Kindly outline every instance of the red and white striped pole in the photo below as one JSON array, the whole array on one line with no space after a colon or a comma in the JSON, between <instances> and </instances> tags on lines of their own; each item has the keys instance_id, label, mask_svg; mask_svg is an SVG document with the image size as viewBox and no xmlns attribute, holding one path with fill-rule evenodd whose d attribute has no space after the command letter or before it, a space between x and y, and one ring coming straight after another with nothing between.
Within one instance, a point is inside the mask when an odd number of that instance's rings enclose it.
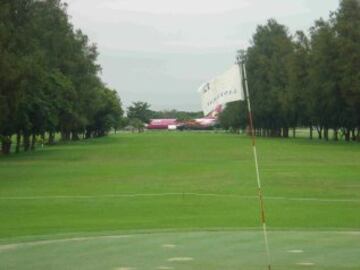
<instances>
[{"instance_id":1,"label":"red and white striped pole","mask_svg":"<svg viewBox=\"0 0 360 270\"><path fill-rule=\"evenodd\" d=\"M263 231L265 246L267 258L267 264L268 270L271 270L271 261L267 230L265 214L265 210L264 201L261 182L260 177L257 152L256 143L256 138L254 126L253 116L251 108L251 105L249 91L247 76L245 60L244 53L237 55L237 62L239 66L244 89L244 92L247 103L249 118L249 123L251 132L252 142L253 153L255 164L257 182L258 188L258 192L260 208L260 212L261 220Z\"/></svg>"}]
</instances>

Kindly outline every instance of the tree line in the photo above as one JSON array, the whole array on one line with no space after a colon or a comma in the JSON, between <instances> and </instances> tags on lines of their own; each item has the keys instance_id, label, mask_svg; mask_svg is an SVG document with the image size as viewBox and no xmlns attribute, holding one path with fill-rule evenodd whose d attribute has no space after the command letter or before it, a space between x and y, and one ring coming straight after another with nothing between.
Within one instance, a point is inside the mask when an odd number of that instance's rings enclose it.
<instances>
[{"instance_id":1,"label":"tree line","mask_svg":"<svg viewBox=\"0 0 360 270\"><path fill-rule=\"evenodd\" d=\"M0 129L1 149L4 154L10 153L13 138L16 138L15 152L34 150L37 139L53 145L55 138L55 134L61 134L61 140L77 140L81 138L86 138L104 136L112 128L117 126L122 118L123 112L119 96L114 90L108 88L101 80L99 76L101 68L97 63L98 52L96 45L91 43L86 35L80 30L76 30L70 22L67 12L67 5L60 0L0 0Z\"/></svg>"},{"instance_id":2,"label":"tree line","mask_svg":"<svg viewBox=\"0 0 360 270\"><path fill-rule=\"evenodd\" d=\"M272 19L265 25L258 26L256 32L252 38L251 46L247 49L244 59L247 66L248 78L257 135L262 136L288 137L291 129L295 137L297 127L309 127L311 139L316 134L321 139L330 139L329 130L332 130L333 139L339 140L341 134L346 141L355 140L360 141L360 15L360 3L356 0L342 0L337 11L331 13L328 20L321 19L316 21L310 30L308 35L301 31L297 31L295 35L291 35L287 27ZM238 130L247 128L247 109L244 101L229 104L220 116L220 124L227 129Z\"/></svg>"}]
</instances>

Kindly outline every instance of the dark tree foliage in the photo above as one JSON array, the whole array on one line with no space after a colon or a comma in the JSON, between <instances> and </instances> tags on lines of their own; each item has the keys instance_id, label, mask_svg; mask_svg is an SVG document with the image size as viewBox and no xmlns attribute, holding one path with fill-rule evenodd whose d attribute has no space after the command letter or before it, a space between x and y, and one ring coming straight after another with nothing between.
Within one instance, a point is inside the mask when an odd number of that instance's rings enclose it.
<instances>
[{"instance_id":1,"label":"dark tree foliage","mask_svg":"<svg viewBox=\"0 0 360 270\"><path fill-rule=\"evenodd\" d=\"M338 66L339 77L338 88L338 94L341 98L341 105L341 123L340 127L345 135L346 140L360 140L359 131L360 133L360 45L360 1L352 0L343 0L339 10L333 14L331 20L336 36L336 41L338 52L338 58L336 59Z\"/></svg>"},{"instance_id":2,"label":"dark tree foliage","mask_svg":"<svg viewBox=\"0 0 360 270\"><path fill-rule=\"evenodd\" d=\"M247 53L246 61L249 80L250 93L253 105L254 117L258 135L289 137L289 128L293 129L294 136L297 127L310 127L310 137L313 138L313 129L317 129L319 139L329 139L329 130L333 130L333 140L339 140L342 136L346 141L355 140L360 141L360 29L360 3L356 0L342 0L338 10L332 13L327 21L321 19L315 22L308 38L303 32L299 31L293 36L289 34L287 28L270 19L266 25L258 27ZM239 101L237 105L229 104L220 117L221 125L226 128L231 128L235 130L244 125L244 118L239 117Z\"/></svg>"},{"instance_id":3,"label":"dark tree foliage","mask_svg":"<svg viewBox=\"0 0 360 270\"><path fill-rule=\"evenodd\" d=\"M258 27L257 31L253 37L253 45L248 49L247 58L247 67L249 83L254 110L254 117L258 128L262 129L272 136L280 136L283 132L283 136L287 137L289 128L292 124L293 118L289 81L289 75L287 67L293 51L293 45L290 36L286 27L277 23L275 20L269 20L267 25Z\"/></svg>"},{"instance_id":4,"label":"dark tree foliage","mask_svg":"<svg viewBox=\"0 0 360 270\"><path fill-rule=\"evenodd\" d=\"M333 28L331 24L320 19L319 21L315 22L315 26L311 30L311 63L309 68L310 78L310 84L309 86L311 91L308 98L310 103L313 123L314 124L321 139L324 133L324 138L328 139L328 135L327 135L329 128L335 128L337 129L341 119L341 112L340 108L342 103L339 94L339 78L338 65L337 67L338 52L336 44L336 36Z\"/></svg>"},{"instance_id":5,"label":"dark tree foliage","mask_svg":"<svg viewBox=\"0 0 360 270\"><path fill-rule=\"evenodd\" d=\"M132 105L128 107L127 116L130 120L130 121L134 119L140 120L143 123L149 123L151 118L152 118L152 112L150 109L150 104L149 104L145 102L137 101L139 102L133 102L133 104Z\"/></svg>"},{"instance_id":6,"label":"dark tree foliage","mask_svg":"<svg viewBox=\"0 0 360 270\"><path fill-rule=\"evenodd\" d=\"M291 120L291 126L293 129L293 136L296 137L296 126L312 126L312 117L309 99L311 92L309 87L310 85L309 77L310 59L310 41L303 31L299 31L295 33L294 46L294 50L289 60L288 70L289 74L289 88L290 102L292 106L290 110Z\"/></svg>"},{"instance_id":7,"label":"dark tree foliage","mask_svg":"<svg viewBox=\"0 0 360 270\"><path fill-rule=\"evenodd\" d=\"M238 102L234 102L227 104L227 105L223 112L220 114L219 119L220 122L222 127L235 133L238 133L240 129L244 129L247 127L248 119L248 115L246 102L242 101L236 101Z\"/></svg>"},{"instance_id":8,"label":"dark tree foliage","mask_svg":"<svg viewBox=\"0 0 360 270\"><path fill-rule=\"evenodd\" d=\"M54 143L55 133L61 133L63 140L79 139L81 134L91 137L103 136L120 121L123 113L121 107L120 100L115 91L107 89L98 76L100 69L96 62L98 54L96 45L89 42L88 37L79 30L74 30L68 18L66 10L67 6L60 0L1 0L0 5L0 135L3 154L10 154L12 139L16 134L16 152L20 151L22 147L26 151L35 148L36 141L40 138L44 143L46 135L49 143Z\"/></svg>"}]
</instances>

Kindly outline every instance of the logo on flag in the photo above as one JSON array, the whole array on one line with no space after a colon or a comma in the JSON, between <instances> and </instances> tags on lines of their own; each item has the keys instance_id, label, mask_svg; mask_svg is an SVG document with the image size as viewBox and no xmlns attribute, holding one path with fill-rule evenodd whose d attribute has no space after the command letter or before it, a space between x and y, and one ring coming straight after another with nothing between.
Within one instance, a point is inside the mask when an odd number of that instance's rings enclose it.
<instances>
[{"instance_id":1,"label":"logo on flag","mask_svg":"<svg viewBox=\"0 0 360 270\"><path fill-rule=\"evenodd\" d=\"M231 68L221 75L208 82L204 83L199 89L201 97L202 108L205 116L207 115L215 110L220 106L223 106L230 102L240 100L244 100L244 96L242 87L240 74L240 70L238 65L233 65Z\"/></svg>"}]
</instances>

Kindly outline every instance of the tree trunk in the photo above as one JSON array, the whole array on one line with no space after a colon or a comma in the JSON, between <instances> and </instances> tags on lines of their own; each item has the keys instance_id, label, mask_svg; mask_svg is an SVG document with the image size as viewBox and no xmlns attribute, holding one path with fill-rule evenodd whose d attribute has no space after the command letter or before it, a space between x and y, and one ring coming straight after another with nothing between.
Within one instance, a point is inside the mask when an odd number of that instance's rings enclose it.
<instances>
[{"instance_id":1,"label":"tree trunk","mask_svg":"<svg viewBox=\"0 0 360 270\"><path fill-rule=\"evenodd\" d=\"M283 137L285 138L289 138L289 128L285 127L287 128L283 128Z\"/></svg>"},{"instance_id":2,"label":"tree trunk","mask_svg":"<svg viewBox=\"0 0 360 270\"><path fill-rule=\"evenodd\" d=\"M85 138L88 139L92 138L91 137L91 132L88 128L88 130L86 130Z\"/></svg>"},{"instance_id":3,"label":"tree trunk","mask_svg":"<svg viewBox=\"0 0 360 270\"><path fill-rule=\"evenodd\" d=\"M345 129L345 141L349 142L350 140L350 130L349 129Z\"/></svg>"},{"instance_id":4,"label":"tree trunk","mask_svg":"<svg viewBox=\"0 0 360 270\"><path fill-rule=\"evenodd\" d=\"M355 133L355 129L352 129L351 133L351 137L352 141L356 141L356 137L357 137Z\"/></svg>"},{"instance_id":5,"label":"tree trunk","mask_svg":"<svg viewBox=\"0 0 360 270\"><path fill-rule=\"evenodd\" d=\"M324 139L328 141L329 139L328 133L329 129L328 128L324 128Z\"/></svg>"},{"instance_id":6,"label":"tree trunk","mask_svg":"<svg viewBox=\"0 0 360 270\"><path fill-rule=\"evenodd\" d=\"M23 136L24 146L24 150L25 152L29 151L30 147L30 134L25 133Z\"/></svg>"},{"instance_id":7,"label":"tree trunk","mask_svg":"<svg viewBox=\"0 0 360 270\"><path fill-rule=\"evenodd\" d=\"M42 149L44 147L45 143L45 134L44 131L41 135L41 143Z\"/></svg>"},{"instance_id":8,"label":"tree trunk","mask_svg":"<svg viewBox=\"0 0 360 270\"><path fill-rule=\"evenodd\" d=\"M32 152L34 149L35 151L36 141L36 135L34 134L32 134L31 147Z\"/></svg>"},{"instance_id":9,"label":"tree trunk","mask_svg":"<svg viewBox=\"0 0 360 270\"><path fill-rule=\"evenodd\" d=\"M64 141L69 141L70 139L70 132L68 131L62 131L61 134L61 140Z\"/></svg>"},{"instance_id":10,"label":"tree trunk","mask_svg":"<svg viewBox=\"0 0 360 270\"><path fill-rule=\"evenodd\" d=\"M272 129L271 132L271 137L281 137L281 129Z\"/></svg>"},{"instance_id":11,"label":"tree trunk","mask_svg":"<svg viewBox=\"0 0 360 270\"><path fill-rule=\"evenodd\" d=\"M313 127L311 124L310 129L310 138L312 141L313 137Z\"/></svg>"},{"instance_id":12,"label":"tree trunk","mask_svg":"<svg viewBox=\"0 0 360 270\"><path fill-rule=\"evenodd\" d=\"M323 128L321 127L316 127L318 133L318 137L321 141L322 137L322 132Z\"/></svg>"},{"instance_id":13,"label":"tree trunk","mask_svg":"<svg viewBox=\"0 0 360 270\"><path fill-rule=\"evenodd\" d=\"M50 132L49 135L48 144L50 145L54 145L55 143L55 136L53 132Z\"/></svg>"},{"instance_id":14,"label":"tree trunk","mask_svg":"<svg viewBox=\"0 0 360 270\"><path fill-rule=\"evenodd\" d=\"M18 153L20 153L21 141L21 135L19 131L16 136L16 148L15 152Z\"/></svg>"},{"instance_id":15,"label":"tree trunk","mask_svg":"<svg viewBox=\"0 0 360 270\"><path fill-rule=\"evenodd\" d=\"M339 129L334 129L334 141L339 141L338 130Z\"/></svg>"},{"instance_id":16,"label":"tree trunk","mask_svg":"<svg viewBox=\"0 0 360 270\"><path fill-rule=\"evenodd\" d=\"M9 155L11 151L11 143L12 145L11 137L9 136L4 136L1 141L2 147L2 153L5 155Z\"/></svg>"},{"instance_id":17,"label":"tree trunk","mask_svg":"<svg viewBox=\"0 0 360 270\"><path fill-rule=\"evenodd\" d=\"M80 140L79 136L77 132L72 132L72 136L71 140L73 141L77 141Z\"/></svg>"}]
</instances>

